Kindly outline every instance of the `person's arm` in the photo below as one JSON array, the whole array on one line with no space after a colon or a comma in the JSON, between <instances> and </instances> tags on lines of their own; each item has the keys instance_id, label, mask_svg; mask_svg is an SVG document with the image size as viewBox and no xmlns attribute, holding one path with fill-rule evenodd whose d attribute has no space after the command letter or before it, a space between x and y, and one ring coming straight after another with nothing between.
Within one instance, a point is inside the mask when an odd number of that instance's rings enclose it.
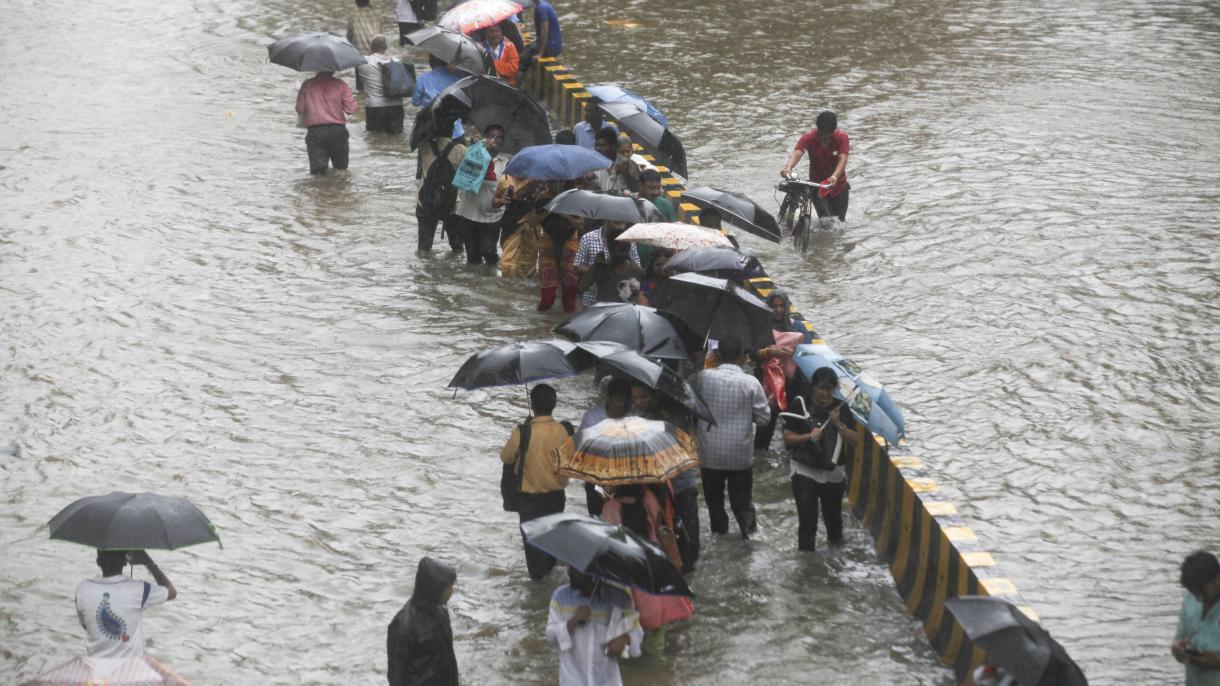
<instances>
[{"instance_id":1,"label":"person's arm","mask_svg":"<svg viewBox=\"0 0 1220 686\"><path fill-rule=\"evenodd\" d=\"M810 441L816 441L820 440L822 429L814 428L810 433L798 433L785 428L784 433L784 443L786 447L794 447Z\"/></svg>"},{"instance_id":2,"label":"person's arm","mask_svg":"<svg viewBox=\"0 0 1220 686\"><path fill-rule=\"evenodd\" d=\"M502 77L511 83L515 81L516 75L519 69L519 55L515 46L511 41L505 40L501 63L497 65L497 69Z\"/></svg>"},{"instance_id":3,"label":"person's arm","mask_svg":"<svg viewBox=\"0 0 1220 686\"><path fill-rule=\"evenodd\" d=\"M356 109L356 104L350 88L343 82L342 87L343 110L346 114L351 115L355 113Z\"/></svg>"},{"instance_id":4,"label":"person's arm","mask_svg":"<svg viewBox=\"0 0 1220 686\"><path fill-rule=\"evenodd\" d=\"M1220 653L1206 651L1202 651L1197 655L1186 655L1186 659L1185 663L1200 668L1207 670L1220 670Z\"/></svg>"},{"instance_id":5,"label":"person's arm","mask_svg":"<svg viewBox=\"0 0 1220 686\"><path fill-rule=\"evenodd\" d=\"M799 162L804 154L804 150L799 147L794 149L785 165L782 169L780 173L781 176L788 176Z\"/></svg>"},{"instance_id":6,"label":"person's arm","mask_svg":"<svg viewBox=\"0 0 1220 686\"><path fill-rule=\"evenodd\" d=\"M830 185L836 184L843 174L849 155L849 154L844 153L839 155L839 159L835 170L827 180Z\"/></svg>"},{"instance_id":7,"label":"person's arm","mask_svg":"<svg viewBox=\"0 0 1220 686\"><path fill-rule=\"evenodd\" d=\"M497 184L497 187L492 199L492 208L498 208L503 207L511 202L515 191L513 185L511 185L506 177L501 176ZM494 166L495 160L490 163Z\"/></svg>"},{"instance_id":8,"label":"person's arm","mask_svg":"<svg viewBox=\"0 0 1220 686\"><path fill-rule=\"evenodd\" d=\"M853 421L850 426L843 418L843 413L851 412L846 405L840 405L838 409L830 414L830 420L838 430L840 434L848 445L853 447L858 444L861 439L861 432L859 426Z\"/></svg>"},{"instance_id":9,"label":"person's arm","mask_svg":"<svg viewBox=\"0 0 1220 686\"><path fill-rule=\"evenodd\" d=\"M304 114L306 110L306 100L305 98L306 84L303 84L298 92L295 109L298 114Z\"/></svg>"},{"instance_id":10,"label":"person's arm","mask_svg":"<svg viewBox=\"0 0 1220 686\"><path fill-rule=\"evenodd\" d=\"M168 593L167 600L172 600L176 598L176 590L172 583L168 578L145 551L141 550L132 553L130 560L133 565L142 565L151 573L158 585L167 589Z\"/></svg>"},{"instance_id":11,"label":"person's arm","mask_svg":"<svg viewBox=\"0 0 1220 686\"><path fill-rule=\"evenodd\" d=\"M517 459L520 446L520 429L514 429L509 439L500 452L500 457L503 463L508 464L514 463Z\"/></svg>"},{"instance_id":12,"label":"person's arm","mask_svg":"<svg viewBox=\"0 0 1220 686\"><path fill-rule=\"evenodd\" d=\"M760 382L752 377L746 377L753 381L751 387L753 402L752 406L754 423L760 426L765 426L770 422L771 412L770 406Z\"/></svg>"},{"instance_id":13,"label":"person's arm","mask_svg":"<svg viewBox=\"0 0 1220 686\"><path fill-rule=\"evenodd\" d=\"M354 30L354 16L350 16L347 23L346 34L346 40L354 45L355 41Z\"/></svg>"}]
</instances>

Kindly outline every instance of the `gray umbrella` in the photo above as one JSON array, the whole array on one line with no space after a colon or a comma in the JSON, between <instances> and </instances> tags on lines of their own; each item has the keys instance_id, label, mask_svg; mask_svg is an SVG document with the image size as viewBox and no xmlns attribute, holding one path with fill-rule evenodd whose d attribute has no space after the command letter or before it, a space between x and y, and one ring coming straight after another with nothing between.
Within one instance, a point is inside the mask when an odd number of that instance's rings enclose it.
<instances>
[{"instance_id":1,"label":"gray umbrella","mask_svg":"<svg viewBox=\"0 0 1220 686\"><path fill-rule=\"evenodd\" d=\"M687 175L685 152L682 144L668 128L651 117L647 112L631 102L621 101L617 102L604 102L598 105L605 115L617 123L619 129L655 156L659 162L683 177Z\"/></svg>"},{"instance_id":2,"label":"gray umbrella","mask_svg":"<svg viewBox=\"0 0 1220 686\"><path fill-rule=\"evenodd\" d=\"M409 145L414 151L422 142L436 136L437 113L459 113L481 130L491 124L497 124L505 128L505 138L502 148L503 153L513 154L525 147L552 143L547 111L526 92L516 88L497 78L481 75L465 77L445 89L417 114Z\"/></svg>"},{"instance_id":3,"label":"gray umbrella","mask_svg":"<svg viewBox=\"0 0 1220 686\"><path fill-rule=\"evenodd\" d=\"M69 541L100 549L115 550L174 549L212 541L221 542L214 526L200 510L185 499L148 493L135 494L122 492L114 492L107 495L85 497L77 500L59 512L49 521L50 538Z\"/></svg>"},{"instance_id":4,"label":"gray umbrella","mask_svg":"<svg viewBox=\"0 0 1220 686\"><path fill-rule=\"evenodd\" d=\"M981 596L964 596L945 600L945 605L953 614L967 636L986 652L989 661L1003 668L1023 686L1087 686L1087 679L1062 646L1038 623L1029 618L1018 608L1002 598Z\"/></svg>"},{"instance_id":5,"label":"gray umbrella","mask_svg":"<svg viewBox=\"0 0 1220 686\"><path fill-rule=\"evenodd\" d=\"M466 35L433 25L409 33L405 38L408 43L442 60L446 63L473 74L482 74L487 72L486 53L478 43Z\"/></svg>"},{"instance_id":6,"label":"gray umbrella","mask_svg":"<svg viewBox=\"0 0 1220 686\"><path fill-rule=\"evenodd\" d=\"M345 39L335 34L323 32L309 32L282 38L267 46L269 60L273 63L303 72L334 72L364 64L366 60L354 46Z\"/></svg>"},{"instance_id":7,"label":"gray umbrella","mask_svg":"<svg viewBox=\"0 0 1220 686\"><path fill-rule=\"evenodd\" d=\"M546 207L547 211L554 213L578 216L588 218L633 223L663 221L664 219L659 210L651 202L629 197L592 192L579 189L572 189L556 196Z\"/></svg>"},{"instance_id":8,"label":"gray umbrella","mask_svg":"<svg viewBox=\"0 0 1220 686\"><path fill-rule=\"evenodd\" d=\"M711 209L720 214L724 220L753 234L776 243L780 242L781 232L775 218L760 207L746 196L738 193L703 186L688 189L682 193L681 199L692 203L703 209Z\"/></svg>"}]
</instances>

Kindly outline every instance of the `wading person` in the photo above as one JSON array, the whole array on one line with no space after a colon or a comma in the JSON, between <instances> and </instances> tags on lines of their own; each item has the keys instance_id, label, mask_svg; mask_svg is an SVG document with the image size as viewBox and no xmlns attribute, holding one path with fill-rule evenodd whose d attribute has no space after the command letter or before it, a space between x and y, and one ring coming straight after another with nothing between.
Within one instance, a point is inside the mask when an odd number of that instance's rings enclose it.
<instances>
[{"instance_id":1,"label":"wading person","mask_svg":"<svg viewBox=\"0 0 1220 686\"><path fill-rule=\"evenodd\" d=\"M756 512L752 500L753 476L752 472L754 425L765 425L770 419L770 409L762 387L757 379L743 371L742 366L746 358L744 348L736 341L726 340L719 343L719 366L699 371L692 377L691 385L704 399L717 423L713 426L704 421L697 424L697 432L704 496L709 513L711 532L718 534L728 533L728 518L724 505L726 485L730 505L743 537L748 538L757 529Z\"/></svg>"},{"instance_id":2,"label":"wading person","mask_svg":"<svg viewBox=\"0 0 1220 686\"><path fill-rule=\"evenodd\" d=\"M656 169L642 169L639 174L640 191L637 196L652 203L662 214L667 222L676 222L676 213L672 203L663 193L662 177Z\"/></svg>"},{"instance_id":3,"label":"wading person","mask_svg":"<svg viewBox=\"0 0 1220 686\"><path fill-rule=\"evenodd\" d=\"M504 39L503 33L499 24L483 28L483 39L482 46L492 60L496 74L511 85L517 85L517 77L519 66L519 56L516 46L511 42Z\"/></svg>"},{"instance_id":4,"label":"wading person","mask_svg":"<svg viewBox=\"0 0 1220 686\"><path fill-rule=\"evenodd\" d=\"M569 583L557 589L552 595L546 632L547 640L558 647L560 661L559 686L622 686L622 681L617 660L625 653L631 657L639 657L643 633L630 596L621 590L583 574L573 567L568 567Z\"/></svg>"},{"instance_id":5,"label":"wading person","mask_svg":"<svg viewBox=\"0 0 1220 686\"><path fill-rule=\"evenodd\" d=\"M370 45L372 52L366 59L366 63L357 66L356 71L363 78L366 100L365 104L366 132L382 132L392 134L402 134L404 129L404 113L402 97L391 97L386 93L382 76L381 64L398 61L386 55L387 41L385 37L379 34L373 38Z\"/></svg>"},{"instance_id":6,"label":"wading person","mask_svg":"<svg viewBox=\"0 0 1220 686\"><path fill-rule=\"evenodd\" d=\"M768 424L755 432L755 450L765 450L769 448L778 419L779 412L784 410L780 408L777 392L765 382L764 374L770 373L767 368L775 369L782 377L785 396L803 393L805 384L799 383L800 379L791 360L797 345L811 341L808 331L791 317L789 296L785 290L776 287L767 297L766 302L771 312L771 326L775 340L774 344L755 351L755 375L764 385L772 410L772 417Z\"/></svg>"},{"instance_id":7,"label":"wading person","mask_svg":"<svg viewBox=\"0 0 1220 686\"><path fill-rule=\"evenodd\" d=\"M454 568L424 556L419 563L411 597L398 612L388 626L387 634L388 686L455 686L459 683L458 668L453 646L453 638L447 604L453 592L456 576Z\"/></svg>"},{"instance_id":8,"label":"wading person","mask_svg":"<svg viewBox=\"0 0 1220 686\"><path fill-rule=\"evenodd\" d=\"M512 198L497 193L498 180L511 157L500 154L500 147L503 143L505 131L501 125L490 124L483 131L482 146L491 159L486 165L481 186L477 192L459 189L455 213L461 218L461 229L468 265L480 264L495 265L498 261L498 246L504 207ZM469 158L475 145L466 152Z\"/></svg>"},{"instance_id":9,"label":"wading person","mask_svg":"<svg viewBox=\"0 0 1220 686\"><path fill-rule=\"evenodd\" d=\"M378 11L371 7L371 0L355 0L356 10L349 18L346 33L347 40L358 49L362 55L368 55L372 53L372 40L374 36L382 34L381 19ZM356 91L364 91L365 81L358 69L356 75Z\"/></svg>"},{"instance_id":10,"label":"wading person","mask_svg":"<svg viewBox=\"0 0 1220 686\"><path fill-rule=\"evenodd\" d=\"M599 301L598 284L589 273L596 266L609 265L614 260L610 247L626 228L626 224L621 222L607 221L602 228L590 231L581 236L574 264L576 272L586 286L582 294L582 305L586 307ZM627 249L628 260L637 268L640 264L639 254L635 244L631 243Z\"/></svg>"},{"instance_id":11,"label":"wading person","mask_svg":"<svg viewBox=\"0 0 1220 686\"><path fill-rule=\"evenodd\" d=\"M565 491L568 479L557 474L554 453L571 434L569 427L551 417L558 398L554 388L546 384L539 384L530 390L530 399L533 415L525 424L515 429L500 452L500 458L504 464L516 464L520 480L520 490L517 508L520 524L543 516L563 512L565 508ZM525 543L525 557L529 574L532 579L539 580L546 576L555 565L555 558Z\"/></svg>"},{"instance_id":12,"label":"wading person","mask_svg":"<svg viewBox=\"0 0 1220 686\"><path fill-rule=\"evenodd\" d=\"M395 11L395 16L399 32L399 46L407 46L406 36L410 33L423 27L422 19L416 11L411 0L397 0Z\"/></svg>"},{"instance_id":13,"label":"wading person","mask_svg":"<svg viewBox=\"0 0 1220 686\"><path fill-rule=\"evenodd\" d=\"M798 549L814 551L820 510L830 544L837 545L843 542L842 502L846 489L846 475L843 464L847 459L849 448L859 442L861 433L852 414L845 404L834 396L838 377L830 367L816 369L810 381L808 395L804 399L810 418L803 420L784 417L784 441L790 452L790 475L793 495L798 515ZM789 412L800 414L800 404L793 398L789 405Z\"/></svg>"},{"instance_id":14,"label":"wading person","mask_svg":"<svg viewBox=\"0 0 1220 686\"><path fill-rule=\"evenodd\" d=\"M585 411L579 427L582 431L607 419L617 419L626 417L632 408L632 385L621 379L607 377L603 382L605 389L605 402ZM604 498L593 483L585 483L588 513L592 516L600 516L604 505Z\"/></svg>"},{"instance_id":15,"label":"wading person","mask_svg":"<svg viewBox=\"0 0 1220 686\"><path fill-rule=\"evenodd\" d=\"M456 190L452 184L453 177L467 150L467 146L445 133L431 138L419 147L417 177L419 181L415 211L418 229L417 249L421 252L431 251L438 223L442 222L451 249L455 254L464 250L459 218L454 213L456 205ZM457 115L438 116L438 131L447 132L452 130Z\"/></svg>"},{"instance_id":16,"label":"wading person","mask_svg":"<svg viewBox=\"0 0 1220 686\"><path fill-rule=\"evenodd\" d=\"M606 126L601 109L597 106L604 102L595 96L585 100L585 109L583 119L573 127L572 132L575 136L576 144L593 150L596 134Z\"/></svg>"},{"instance_id":17,"label":"wading person","mask_svg":"<svg viewBox=\"0 0 1220 686\"><path fill-rule=\"evenodd\" d=\"M538 273L540 297L536 310L543 312L550 310L557 296L561 296L563 311L576 312L579 293L579 276L574 264L580 243L580 230L584 227L583 218L551 213L542 219L540 224L542 231L539 236Z\"/></svg>"},{"instance_id":18,"label":"wading person","mask_svg":"<svg viewBox=\"0 0 1220 686\"><path fill-rule=\"evenodd\" d=\"M691 469L680 473L670 481L673 493L672 508L676 540L681 559L681 571L685 574L694 573L700 550L700 526L698 504L697 470ZM679 441L694 454L698 454L692 434L693 429L686 413L675 409L660 398L654 389L635 382L630 388L632 410L636 415L653 420L667 421L677 428Z\"/></svg>"},{"instance_id":19,"label":"wading person","mask_svg":"<svg viewBox=\"0 0 1220 686\"><path fill-rule=\"evenodd\" d=\"M850 143L848 133L837 128L837 118L834 112L824 111L817 116L815 129L806 133L800 137L786 164L781 170L781 176L789 176L805 153L809 153L809 180L820 183L826 183L831 185L827 198L815 199L814 203L818 217L836 217L841 221L845 221L849 200L850 187L845 170L850 150Z\"/></svg>"},{"instance_id":20,"label":"wading person","mask_svg":"<svg viewBox=\"0 0 1220 686\"><path fill-rule=\"evenodd\" d=\"M1185 685L1190 686L1220 686L1220 601L1220 562L1214 554L1204 551L1198 551L1188 556L1181 565L1180 582L1187 592L1183 598L1178 625L1171 648L1172 655L1179 662L1185 665Z\"/></svg>"},{"instance_id":21,"label":"wading person","mask_svg":"<svg viewBox=\"0 0 1220 686\"><path fill-rule=\"evenodd\" d=\"M354 97L346 83L334 77L332 72L320 72L302 84L297 96L296 111L307 130L305 138L311 175L326 174L329 165L338 170L347 170L349 160L349 138L345 115L354 113L356 108Z\"/></svg>"},{"instance_id":22,"label":"wading person","mask_svg":"<svg viewBox=\"0 0 1220 686\"><path fill-rule=\"evenodd\" d=\"M81 582L76 589L75 606L79 621L86 633L87 655L94 657L118 658L143 656L145 649L145 641L141 629L143 609L165 603L176 598L176 591L172 583L144 551L131 552L130 564L145 566L152 575L156 583L130 579L123 575L123 569L128 560L128 552L98 550L96 560L102 575Z\"/></svg>"}]
</instances>

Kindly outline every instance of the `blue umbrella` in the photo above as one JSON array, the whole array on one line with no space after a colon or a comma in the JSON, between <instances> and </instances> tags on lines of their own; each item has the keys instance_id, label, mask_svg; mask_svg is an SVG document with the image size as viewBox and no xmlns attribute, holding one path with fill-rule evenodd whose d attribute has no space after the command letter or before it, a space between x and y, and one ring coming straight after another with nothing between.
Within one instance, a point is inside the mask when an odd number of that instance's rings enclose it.
<instances>
[{"instance_id":1,"label":"blue umbrella","mask_svg":"<svg viewBox=\"0 0 1220 686\"><path fill-rule=\"evenodd\" d=\"M606 102L629 102L635 104L652 118L664 126L668 127L667 119L664 114L643 97L631 91L615 85L608 85L587 86L588 93Z\"/></svg>"},{"instance_id":2,"label":"blue umbrella","mask_svg":"<svg viewBox=\"0 0 1220 686\"><path fill-rule=\"evenodd\" d=\"M808 379L819 367L829 367L839 376L839 388L836 395L847 403L854 415L874 433L882 436L891 444L896 445L906 433L902 414L883 387L860 369L856 364L827 345L823 344L804 344L797 346L793 361Z\"/></svg>"},{"instance_id":3,"label":"blue umbrella","mask_svg":"<svg viewBox=\"0 0 1220 686\"><path fill-rule=\"evenodd\" d=\"M586 174L610 167L611 161L599 153L581 146L557 144L550 144L526 147L517 152L504 170L504 174L520 178L539 180L565 180L578 179Z\"/></svg>"}]
</instances>

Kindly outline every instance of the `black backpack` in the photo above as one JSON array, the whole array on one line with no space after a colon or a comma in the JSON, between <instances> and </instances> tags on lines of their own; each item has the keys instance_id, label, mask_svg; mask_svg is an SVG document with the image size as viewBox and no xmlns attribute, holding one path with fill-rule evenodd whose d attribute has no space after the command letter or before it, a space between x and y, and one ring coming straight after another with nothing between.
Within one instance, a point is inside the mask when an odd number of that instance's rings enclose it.
<instances>
[{"instance_id":1,"label":"black backpack","mask_svg":"<svg viewBox=\"0 0 1220 686\"><path fill-rule=\"evenodd\" d=\"M457 190L452 183L456 170L449 158L449 154L458 141L451 140L442 154L439 150L434 138L429 142L436 157L428 169L423 184L419 187L417 208L426 215L442 218L452 213L456 202Z\"/></svg>"}]
</instances>

